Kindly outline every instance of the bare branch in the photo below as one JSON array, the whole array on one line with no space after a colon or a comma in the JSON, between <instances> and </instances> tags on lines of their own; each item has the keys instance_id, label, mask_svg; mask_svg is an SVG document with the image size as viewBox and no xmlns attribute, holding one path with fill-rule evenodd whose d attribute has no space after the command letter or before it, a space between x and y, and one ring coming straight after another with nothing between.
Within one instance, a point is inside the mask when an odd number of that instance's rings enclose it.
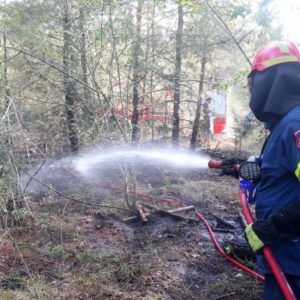
<instances>
[{"instance_id":1,"label":"bare branch","mask_svg":"<svg viewBox=\"0 0 300 300\"><path fill-rule=\"evenodd\" d=\"M40 181L40 180L33 176L28 173L29 172L24 171L24 173L43 186L52 191L56 193L64 198L72 201L75 202L81 203L95 207L103 207L113 209L124 210L128 211L132 213L136 213L135 212L129 209L120 207L112 206L101 204L92 203L87 201L82 200L70 197L59 191Z\"/></svg>"},{"instance_id":2,"label":"bare branch","mask_svg":"<svg viewBox=\"0 0 300 300\"><path fill-rule=\"evenodd\" d=\"M212 6L210 5L208 0L206 2L206 3L209 8L221 23L225 28L225 31L230 35L232 39L239 49L249 64L250 65L251 65L251 61L250 60L242 48L240 44L237 40L228 26L225 22Z\"/></svg>"}]
</instances>

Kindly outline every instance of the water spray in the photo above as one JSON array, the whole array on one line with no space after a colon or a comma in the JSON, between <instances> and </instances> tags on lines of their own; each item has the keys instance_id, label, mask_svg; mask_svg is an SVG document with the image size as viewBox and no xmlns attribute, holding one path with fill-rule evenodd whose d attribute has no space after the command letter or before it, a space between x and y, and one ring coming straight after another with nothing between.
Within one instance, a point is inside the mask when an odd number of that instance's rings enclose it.
<instances>
[{"instance_id":1,"label":"water spray","mask_svg":"<svg viewBox=\"0 0 300 300\"><path fill-rule=\"evenodd\" d=\"M62 192L68 189L67 187L71 185L79 186L84 181L88 183L95 179L100 180L114 173L114 178L120 179L123 175L120 169L128 168L144 170L150 166L157 167L167 167L173 169L178 169L193 170L206 169L208 166L209 157L204 154L193 153L189 151L177 149L156 148L149 146L148 148L144 147L133 148L129 147L110 148L104 149L96 149L90 150L77 156L67 157L55 160L49 160L41 164L36 166L22 175L20 181L20 187L22 191L28 191L35 194L47 192L47 188L37 181L43 182L47 185L55 187Z\"/></svg>"},{"instance_id":2,"label":"water spray","mask_svg":"<svg viewBox=\"0 0 300 300\"><path fill-rule=\"evenodd\" d=\"M139 164L140 163L151 163L158 166L161 165L177 168L192 169L204 169L208 167L209 156L197 154L182 150L173 150L154 148L125 148L123 149L93 150L86 153L75 159L73 163L76 170L84 175L88 175L93 172L93 170L104 168L109 165L115 163L121 164L126 163L130 164L133 163Z\"/></svg>"}]
</instances>

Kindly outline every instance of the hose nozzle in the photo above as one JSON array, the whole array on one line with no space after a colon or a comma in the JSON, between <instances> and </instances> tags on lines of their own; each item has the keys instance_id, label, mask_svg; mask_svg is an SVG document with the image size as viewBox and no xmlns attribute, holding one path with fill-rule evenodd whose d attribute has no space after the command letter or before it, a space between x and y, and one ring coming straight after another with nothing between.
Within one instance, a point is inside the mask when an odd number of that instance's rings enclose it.
<instances>
[{"instance_id":1,"label":"hose nozzle","mask_svg":"<svg viewBox=\"0 0 300 300\"><path fill-rule=\"evenodd\" d=\"M209 168L218 169L222 169L223 166L221 165L221 161L215 160L209 160L208 162L208 166Z\"/></svg>"}]
</instances>

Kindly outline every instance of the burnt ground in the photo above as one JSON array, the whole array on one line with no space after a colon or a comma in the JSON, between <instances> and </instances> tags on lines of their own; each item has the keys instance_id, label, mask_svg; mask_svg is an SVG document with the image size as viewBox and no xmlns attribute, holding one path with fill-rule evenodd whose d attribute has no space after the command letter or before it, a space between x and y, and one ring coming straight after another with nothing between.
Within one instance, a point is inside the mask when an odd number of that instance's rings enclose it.
<instances>
[{"instance_id":1,"label":"burnt ground","mask_svg":"<svg viewBox=\"0 0 300 300\"><path fill-rule=\"evenodd\" d=\"M126 211L99 207L93 207L66 199L52 191L28 196L27 201L34 217L28 216L28 211L19 212L19 221L2 230L0 270L0 299L145 299L149 300L162 299L236 299L253 300L262 298L262 284L245 273L226 260L217 252L203 223L190 223L154 213L148 217L148 221L145 225L139 220L128 222L123 220L133 215ZM134 170L137 177L137 191L154 196L158 199L162 197L182 200L186 205L193 205L206 217L222 246L229 241L243 244L243 231L239 216L239 207L236 179L219 177L218 172L211 170L176 170L168 168L145 167ZM123 193L114 189L121 186L120 173L112 168L92 183L82 182L62 190L71 197L95 203L121 207L125 207ZM251 267L255 267L255 263L249 258L238 256L241 261ZM62 188L62 183L58 177L50 183L57 189ZM155 202L165 209L176 208L173 204ZM194 212L189 212L184 215L194 219ZM71 180L74 174L69 172L66 176ZM145 199L138 197L137 200L141 205Z\"/></svg>"}]
</instances>

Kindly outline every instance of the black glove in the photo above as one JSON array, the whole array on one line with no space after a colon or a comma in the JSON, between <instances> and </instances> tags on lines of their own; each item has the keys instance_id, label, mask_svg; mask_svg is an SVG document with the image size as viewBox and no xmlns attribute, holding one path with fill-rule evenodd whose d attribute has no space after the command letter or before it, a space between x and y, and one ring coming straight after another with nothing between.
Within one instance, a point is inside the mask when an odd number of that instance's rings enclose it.
<instances>
[{"instance_id":1,"label":"black glove","mask_svg":"<svg viewBox=\"0 0 300 300\"><path fill-rule=\"evenodd\" d=\"M239 178L239 174L238 170L234 169L236 168L230 167L223 167L221 170L220 174L218 175L223 176L225 175L235 177L237 179Z\"/></svg>"},{"instance_id":2,"label":"black glove","mask_svg":"<svg viewBox=\"0 0 300 300\"><path fill-rule=\"evenodd\" d=\"M239 177L239 173L234 166L238 164L240 164L245 161L245 159L237 158L231 158L229 159L225 159L221 161L221 166L223 166L221 171L220 176L229 175L227 176L232 176L238 179Z\"/></svg>"},{"instance_id":3,"label":"black glove","mask_svg":"<svg viewBox=\"0 0 300 300\"><path fill-rule=\"evenodd\" d=\"M224 166L232 166L237 164L241 164L242 162L246 161L246 159L238 158L231 158L227 159L223 159L221 162L221 165Z\"/></svg>"},{"instance_id":4,"label":"black glove","mask_svg":"<svg viewBox=\"0 0 300 300\"><path fill-rule=\"evenodd\" d=\"M258 237L265 245L269 245L273 242L277 240L290 240L296 238L300 233L300 200L293 202L285 207L281 209L275 214L269 218L265 220L258 220L252 224L252 229Z\"/></svg>"}]
</instances>

